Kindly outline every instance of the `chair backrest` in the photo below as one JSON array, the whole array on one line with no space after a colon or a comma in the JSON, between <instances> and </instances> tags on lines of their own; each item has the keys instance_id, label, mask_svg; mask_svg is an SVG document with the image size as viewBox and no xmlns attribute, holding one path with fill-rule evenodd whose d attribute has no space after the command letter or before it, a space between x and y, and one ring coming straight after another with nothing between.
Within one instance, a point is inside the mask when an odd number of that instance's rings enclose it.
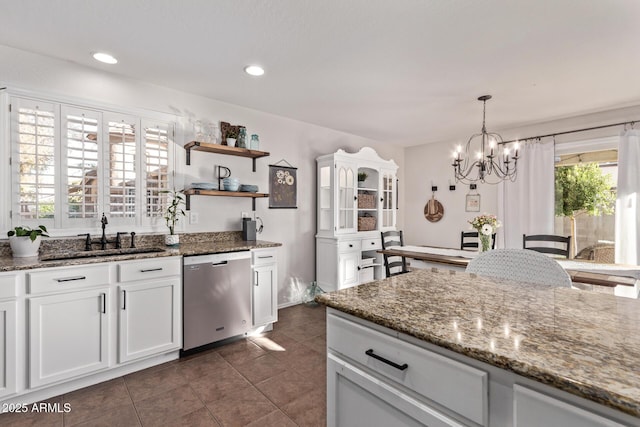
<instances>
[{"instance_id":1,"label":"chair backrest","mask_svg":"<svg viewBox=\"0 0 640 427\"><path fill-rule=\"evenodd\" d=\"M569 259L570 250L571 236L545 235L527 235L523 234L523 249L527 249L542 253L561 256ZM540 244L534 242L550 242L555 244L559 244L562 248L547 246L535 246ZM532 241L534 246L531 245Z\"/></svg>"},{"instance_id":2,"label":"chair backrest","mask_svg":"<svg viewBox=\"0 0 640 427\"><path fill-rule=\"evenodd\" d=\"M557 261L541 253L525 249L498 249L485 252L472 259L466 268L466 272L486 276L509 279L517 281L563 287L571 287L571 279L569 275Z\"/></svg>"},{"instance_id":3,"label":"chair backrest","mask_svg":"<svg viewBox=\"0 0 640 427\"><path fill-rule=\"evenodd\" d=\"M478 231L468 232L463 231L461 234L461 242L460 249L463 250L470 248L477 250L479 246L478 241ZM495 250L496 233L492 233L492 239L491 248Z\"/></svg>"},{"instance_id":4,"label":"chair backrest","mask_svg":"<svg viewBox=\"0 0 640 427\"><path fill-rule=\"evenodd\" d=\"M405 273L409 271L407 267L406 258L404 257L383 254L386 273L386 277L389 277ZM381 232L382 249L388 249L394 247L399 247L404 246L402 231L389 231L385 232Z\"/></svg>"}]
</instances>

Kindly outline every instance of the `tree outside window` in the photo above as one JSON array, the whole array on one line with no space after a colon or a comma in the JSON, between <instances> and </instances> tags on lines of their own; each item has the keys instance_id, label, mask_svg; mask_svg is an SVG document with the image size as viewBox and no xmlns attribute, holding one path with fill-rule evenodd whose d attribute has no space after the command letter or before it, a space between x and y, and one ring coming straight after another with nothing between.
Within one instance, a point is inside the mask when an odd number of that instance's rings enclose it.
<instances>
[{"instance_id":1,"label":"tree outside window","mask_svg":"<svg viewBox=\"0 0 640 427\"><path fill-rule=\"evenodd\" d=\"M611 256L606 259L594 259L599 262L613 262L613 241L615 233L614 213L615 201L615 185L610 174L604 172L597 162L581 163L570 166L555 167L555 181L556 201L555 212L557 217L562 217L562 233L558 233L558 223L556 227L556 233L566 235L567 231L572 237L571 257L578 255L579 258L593 259L595 252L606 247ZM568 228L565 219L569 221Z\"/></svg>"}]
</instances>

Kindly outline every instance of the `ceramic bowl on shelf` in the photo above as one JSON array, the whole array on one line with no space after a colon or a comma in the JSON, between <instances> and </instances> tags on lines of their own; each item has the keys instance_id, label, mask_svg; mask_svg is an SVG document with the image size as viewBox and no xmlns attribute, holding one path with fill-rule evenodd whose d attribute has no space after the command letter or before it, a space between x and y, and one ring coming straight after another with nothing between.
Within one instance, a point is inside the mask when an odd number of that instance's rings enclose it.
<instances>
[{"instance_id":1,"label":"ceramic bowl on shelf","mask_svg":"<svg viewBox=\"0 0 640 427\"><path fill-rule=\"evenodd\" d=\"M253 185L243 184L242 186L241 184L239 191L244 192L249 192L254 193L258 192L258 187L257 185Z\"/></svg>"},{"instance_id":2,"label":"ceramic bowl on shelf","mask_svg":"<svg viewBox=\"0 0 640 427\"><path fill-rule=\"evenodd\" d=\"M223 179L223 186L225 191L238 191L240 187L240 182L238 178L233 178L229 177Z\"/></svg>"}]
</instances>

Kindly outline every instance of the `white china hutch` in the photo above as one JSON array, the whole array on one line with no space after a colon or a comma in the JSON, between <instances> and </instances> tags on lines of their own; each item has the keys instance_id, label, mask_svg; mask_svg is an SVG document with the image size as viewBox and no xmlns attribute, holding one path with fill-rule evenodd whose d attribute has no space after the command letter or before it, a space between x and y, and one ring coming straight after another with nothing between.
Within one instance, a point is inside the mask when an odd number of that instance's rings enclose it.
<instances>
[{"instance_id":1,"label":"white china hutch","mask_svg":"<svg viewBox=\"0 0 640 427\"><path fill-rule=\"evenodd\" d=\"M317 283L324 291L333 291L384 278L383 256L376 252L381 249L381 231L396 230L396 177L398 166L393 160L384 160L371 148L365 147L356 153L348 153L342 150L317 158L317 211L316 266Z\"/></svg>"}]
</instances>

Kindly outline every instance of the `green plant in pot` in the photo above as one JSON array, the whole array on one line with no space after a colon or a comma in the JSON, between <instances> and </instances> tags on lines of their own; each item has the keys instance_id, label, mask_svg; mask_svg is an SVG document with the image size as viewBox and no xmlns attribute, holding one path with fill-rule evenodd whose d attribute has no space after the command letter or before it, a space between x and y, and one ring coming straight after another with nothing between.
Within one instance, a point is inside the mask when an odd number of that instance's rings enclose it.
<instances>
[{"instance_id":1,"label":"green plant in pot","mask_svg":"<svg viewBox=\"0 0 640 427\"><path fill-rule=\"evenodd\" d=\"M368 175L366 172L359 172L358 175L358 186L362 187L364 185L364 181L367 179Z\"/></svg>"},{"instance_id":2,"label":"green plant in pot","mask_svg":"<svg viewBox=\"0 0 640 427\"><path fill-rule=\"evenodd\" d=\"M182 207L184 204L184 196L180 193L182 192L174 190L164 190L159 192L169 194L171 199L164 213L164 218L169 229L169 234L165 236L165 244L169 246L175 246L179 244L179 235L175 234L175 227L180 218L181 217L186 215Z\"/></svg>"},{"instance_id":3,"label":"green plant in pot","mask_svg":"<svg viewBox=\"0 0 640 427\"><path fill-rule=\"evenodd\" d=\"M49 237L47 233L48 231L44 225L40 225L36 228L31 228L27 226L18 226L11 230L7 233L12 251L14 257L37 257L41 241L41 237Z\"/></svg>"},{"instance_id":4,"label":"green plant in pot","mask_svg":"<svg viewBox=\"0 0 640 427\"><path fill-rule=\"evenodd\" d=\"M228 146L234 147L236 144L237 139L238 135L238 130L236 127L232 127L227 130L226 135L226 142Z\"/></svg>"}]
</instances>

